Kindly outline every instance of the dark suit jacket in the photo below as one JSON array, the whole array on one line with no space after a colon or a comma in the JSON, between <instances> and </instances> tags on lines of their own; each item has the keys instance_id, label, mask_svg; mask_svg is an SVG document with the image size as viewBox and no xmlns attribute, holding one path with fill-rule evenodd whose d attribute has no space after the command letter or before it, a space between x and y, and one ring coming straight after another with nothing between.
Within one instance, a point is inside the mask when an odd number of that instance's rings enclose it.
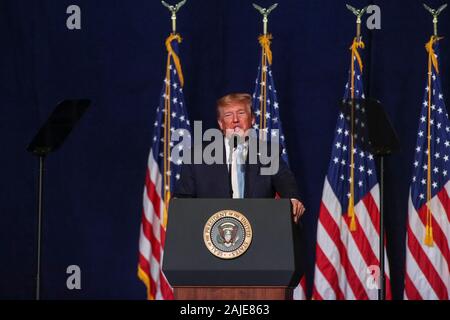
<instances>
[{"instance_id":1,"label":"dark suit jacket","mask_svg":"<svg viewBox=\"0 0 450 320\"><path fill-rule=\"evenodd\" d=\"M230 175L227 163L222 164L214 164L210 165L204 164L183 164L181 171L181 177L175 187L174 197L183 198L232 198L232 191ZM279 171L274 175L260 175L260 169L262 165L258 159L258 164L249 164L247 156L247 162L245 166L245 181L244 198L274 198L277 192L281 198L290 198L300 199L297 184L294 175L279 155Z\"/></svg>"}]
</instances>

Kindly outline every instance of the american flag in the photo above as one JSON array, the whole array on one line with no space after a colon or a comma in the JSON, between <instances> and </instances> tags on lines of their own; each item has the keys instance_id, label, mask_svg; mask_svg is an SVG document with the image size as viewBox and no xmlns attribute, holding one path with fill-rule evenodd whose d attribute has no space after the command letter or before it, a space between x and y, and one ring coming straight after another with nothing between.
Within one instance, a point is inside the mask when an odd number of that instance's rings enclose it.
<instances>
[{"instance_id":1,"label":"american flag","mask_svg":"<svg viewBox=\"0 0 450 320\"><path fill-rule=\"evenodd\" d=\"M429 57L429 64L424 99L420 118L412 179L408 205L408 216L406 250L406 266L404 298L412 300L428 299L433 300L439 299L448 301L450 294L450 271L449 267L450 259L450 201L449 197L450 187L449 179L450 173L450 124L442 92L438 61L439 57L438 38L433 36L426 46Z\"/></svg>"},{"instance_id":2,"label":"american flag","mask_svg":"<svg viewBox=\"0 0 450 320\"><path fill-rule=\"evenodd\" d=\"M256 81L255 90L253 94L253 99L252 103L256 118L254 129L259 130L265 134L270 134L269 139L279 139L282 152L282 159L289 165L284 134L283 134L279 110L280 107L278 101L271 68L272 60L272 53L270 47L272 36L269 34L259 36L259 42L262 48L261 53L261 58ZM277 136L277 132L271 130L278 130L279 137Z\"/></svg>"},{"instance_id":3,"label":"american flag","mask_svg":"<svg viewBox=\"0 0 450 320\"><path fill-rule=\"evenodd\" d=\"M260 63L258 70L252 104L255 115L255 122L254 129L258 130L264 134L269 139L275 139L279 140L282 154L282 158L289 167L289 161L286 146L285 137L283 133L281 120L279 111L280 107L278 102L277 95L271 68L272 62L272 53L270 47L272 36L271 34L260 35L259 40L261 47L261 56ZM304 276L294 291L294 300L306 300L306 281Z\"/></svg>"},{"instance_id":4,"label":"american flag","mask_svg":"<svg viewBox=\"0 0 450 320\"><path fill-rule=\"evenodd\" d=\"M380 219L379 210L379 188L374 157L371 153L361 148L359 142L364 138L355 136L365 128L367 124L363 121L366 110L356 103L354 118L355 127L352 128L349 112L341 112L338 118L328 172L325 180L320 209L317 231L316 257L313 292L313 300L341 300L378 299L376 271L379 266L379 223ZM344 101L351 99L364 99L362 75L362 62L358 48L364 48L364 43L355 39L351 48L351 64L348 82L345 89ZM387 297L391 298L388 274L388 264L386 259L386 287Z\"/></svg>"},{"instance_id":5,"label":"american flag","mask_svg":"<svg viewBox=\"0 0 450 320\"><path fill-rule=\"evenodd\" d=\"M173 299L173 290L162 272L162 261L164 253L165 234L166 232L168 203L175 184L180 177L181 158L172 159L171 155L174 142L170 139L176 131L181 136L185 134L190 141L190 125L183 95L183 77L178 52L178 43L182 41L179 35L171 34L166 41L166 47L168 52L166 72L159 105L156 109L156 119L154 123L154 130L151 149L148 160L143 198L143 204L139 248L139 254L138 275L147 287L148 299L154 300ZM174 154L182 155L182 150L180 150Z\"/></svg>"}]
</instances>

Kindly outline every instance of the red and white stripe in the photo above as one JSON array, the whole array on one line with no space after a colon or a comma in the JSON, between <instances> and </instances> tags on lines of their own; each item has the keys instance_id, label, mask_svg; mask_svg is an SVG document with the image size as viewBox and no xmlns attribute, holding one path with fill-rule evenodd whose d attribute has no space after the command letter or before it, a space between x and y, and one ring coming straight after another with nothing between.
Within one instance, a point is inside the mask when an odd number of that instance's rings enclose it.
<instances>
[{"instance_id":1,"label":"red and white stripe","mask_svg":"<svg viewBox=\"0 0 450 320\"><path fill-rule=\"evenodd\" d=\"M158 164L155 161L152 150L150 152L148 162L144 192L143 197L143 207L139 247L139 257L138 276L144 282L147 287L148 299L153 300L160 300L173 299L173 291L162 272L161 265L164 252L165 233L166 231L164 224L165 205L161 194L163 177L160 172Z\"/></svg>"},{"instance_id":2,"label":"red and white stripe","mask_svg":"<svg viewBox=\"0 0 450 320\"><path fill-rule=\"evenodd\" d=\"M300 280L299 284L298 285L294 290L293 297L294 300L307 300L306 291L306 278L304 275Z\"/></svg>"},{"instance_id":3,"label":"red and white stripe","mask_svg":"<svg viewBox=\"0 0 450 320\"><path fill-rule=\"evenodd\" d=\"M341 205L326 177L322 198L317 231L316 260L313 293L313 300L378 300L378 292L377 287L373 285L376 277L371 270L379 266L379 184L375 185L369 193L355 205L356 220L357 226L356 231L351 232L349 227L350 221L346 213L343 213ZM391 293L388 263L385 250L386 297L391 300Z\"/></svg>"},{"instance_id":4,"label":"red and white stripe","mask_svg":"<svg viewBox=\"0 0 450 320\"><path fill-rule=\"evenodd\" d=\"M430 200L431 207L433 232L434 240L434 246L430 247L424 244L427 211L426 204L417 212L412 202L411 192L409 198L407 234L406 243L406 266L404 298L410 300L448 300L450 296L450 201L450 182L448 182L443 189Z\"/></svg>"}]
</instances>

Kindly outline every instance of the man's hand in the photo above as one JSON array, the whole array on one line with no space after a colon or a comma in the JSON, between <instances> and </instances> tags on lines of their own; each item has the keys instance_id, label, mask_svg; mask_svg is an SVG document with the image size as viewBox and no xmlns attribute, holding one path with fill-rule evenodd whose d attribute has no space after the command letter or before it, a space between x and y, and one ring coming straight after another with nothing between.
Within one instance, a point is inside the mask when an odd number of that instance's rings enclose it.
<instances>
[{"instance_id":1,"label":"man's hand","mask_svg":"<svg viewBox=\"0 0 450 320\"><path fill-rule=\"evenodd\" d=\"M293 218L295 223L299 223L298 222L300 218L304 213L305 212L305 208L303 204L299 200L295 199L291 199L292 206L292 210Z\"/></svg>"}]
</instances>

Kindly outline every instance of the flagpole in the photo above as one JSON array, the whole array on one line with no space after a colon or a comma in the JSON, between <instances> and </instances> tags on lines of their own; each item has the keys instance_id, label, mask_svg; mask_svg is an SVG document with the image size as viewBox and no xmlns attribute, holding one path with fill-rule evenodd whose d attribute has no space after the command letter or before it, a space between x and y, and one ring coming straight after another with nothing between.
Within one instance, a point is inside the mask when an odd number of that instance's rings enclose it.
<instances>
[{"instance_id":1,"label":"flagpole","mask_svg":"<svg viewBox=\"0 0 450 320\"><path fill-rule=\"evenodd\" d=\"M359 10L347 4L347 8L357 17L356 24L357 25L356 32L356 37L352 46L351 73L351 97L352 101L351 106L351 151L350 149L351 163L350 168L351 174L349 210L348 210L351 216L351 224L350 228L353 232L356 225L353 225L356 219L354 208L354 156L353 152L354 146L354 120L355 96L354 79L355 75L354 70L355 51L361 43L362 39L361 34L361 27L362 21L361 19L367 10L367 7ZM380 276L378 280L379 285L378 292L378 300L385 300L386 293L385 290L385 262L384 249L385 245L384 236L384 157L382 154L380 157L380 209L379 232L379 248Z\"/></svg>"},{"instance_id":2,"label":"flagpole","mask_svg":"<svg viewBox=\"0 0 450 320\"><path fill-rule=\"evenodd\" d=\"M270 45L271 35L267 33L268 27L268 17L271 12L278 6L278 3L273 4L268 8L264 8L258 5L253 3L253 7L263 16L263 35L259 37L259 41L261 45L262 49L261 78L261 90L260 111L260 121L259 125L260 133L260 137L264 137L265 130L267 126L266 121L267 99L267 74L266 61L270 66L271 62Z\"/></svg>"},{"instance_id":3,"label":"flagpole","mask_svg":"<svg viewBox=\"0 0 450 320\"><path fill-rule=\"evenodd\" d=\"M171 5L165 2L166 1L161 1L161 2L171 13L172 29L172 33L175 34L176 34L176 18L177 20L176 14L179 10L186 2L188 0L183 0L175 5Z\"/></svg>"}]
</instances>

